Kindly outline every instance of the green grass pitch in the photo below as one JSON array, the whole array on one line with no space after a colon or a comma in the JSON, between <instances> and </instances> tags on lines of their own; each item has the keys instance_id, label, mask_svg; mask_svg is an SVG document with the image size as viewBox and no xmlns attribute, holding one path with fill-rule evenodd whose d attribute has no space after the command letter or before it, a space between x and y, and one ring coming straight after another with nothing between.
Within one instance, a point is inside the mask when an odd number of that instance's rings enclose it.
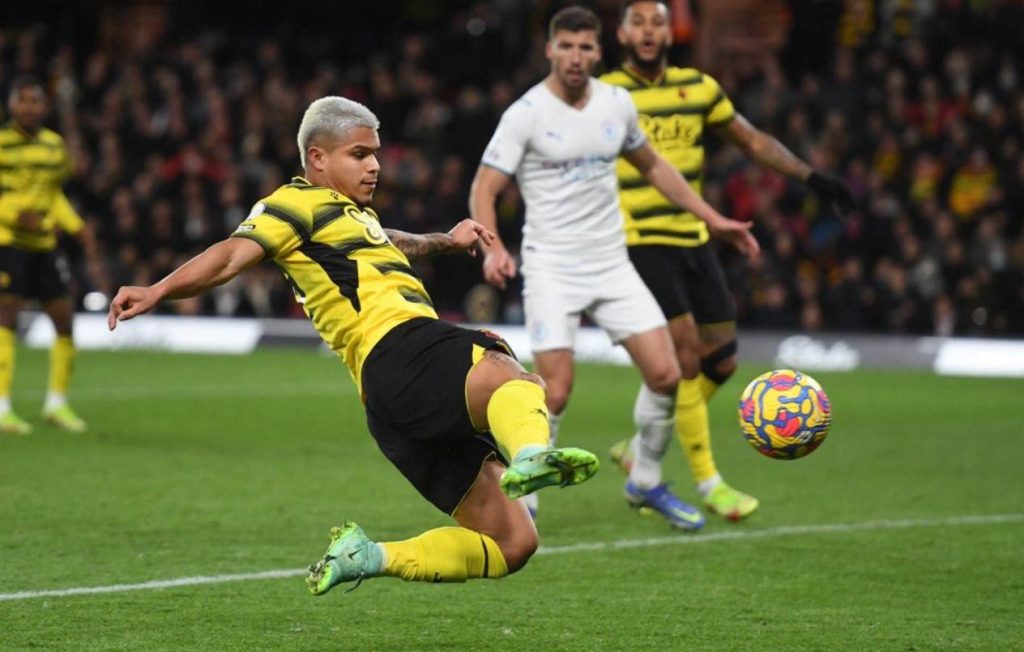
<instances>
[{"instance_id":1,"label":"green grass pitch","mask_svg":"<svg viewBox=\"0 0 1024 652\"><path fill-rule=\"evenodd\" d=\"M91 427L88 435L65 435L38 422L47 370L45 353L21 350L13 403L37 428L30 438L0 438L0 649L7 649L570 650L667 649L738 650L1024 650L1024 427L1019 407L1021 380L959 379L896 371L816 373L834 404L833 430L821 448L808 458L786 463L761 457L745 444L735 424L735 403L745 381L768 368L748 363L710 404L716 456L725 478L762 499L762 508L749 522L731 525L713 517L697 535L674 534L661 520L631 513L621 496L622 476L608 463L586 486L542 492L539 522L543 552L513 578L460 585L413 585L390 579L371 580L352 593L310 597L297 571L323 553L329 527L346 517L359 521L374 539L402 538L450 522L419 497L379 453L368 434L348 372L336 360L307 351L277 350L242 357L120 353L81 353L73 399ZM630 433L637 374L632 369L582 365L563 427L562 442L591 448L603 456L614 441ZM30 593L279 570L285 577L86 594L30 597ZM696 500L675 443L667 458L667 472L684 498Z\"/></svg>"}]
</instances>

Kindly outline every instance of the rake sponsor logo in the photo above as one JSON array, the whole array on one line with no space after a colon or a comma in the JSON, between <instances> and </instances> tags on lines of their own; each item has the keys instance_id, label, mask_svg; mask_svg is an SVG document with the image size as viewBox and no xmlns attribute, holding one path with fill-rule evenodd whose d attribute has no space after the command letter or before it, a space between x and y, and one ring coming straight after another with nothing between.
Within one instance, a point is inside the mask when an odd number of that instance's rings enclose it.
<instances>
[{"instance_id":1,"label":"rake sponsor logo","mask_svg":"<svg viewBox=\"0 0 1024 652\"><path fill-rule=\"evenodd\" d=\"M695 535L682 535L611 541L584 542L562 546L542 547L535 554L544 556L551 555L610 551L671 545L691 545L725 541L736 541L800 535L827 534L879 530L892 530L937 527L954 527L1024 523L1024 512L1010 514L970 515L933 519L884 520L849 523L801 525ZM186 577L129 584L45 590L31 590L0 594L0 602L150 590L245 581L291 578L308 574L308 569L282 569L252 573Z\"/></svg>"}]
</instances>

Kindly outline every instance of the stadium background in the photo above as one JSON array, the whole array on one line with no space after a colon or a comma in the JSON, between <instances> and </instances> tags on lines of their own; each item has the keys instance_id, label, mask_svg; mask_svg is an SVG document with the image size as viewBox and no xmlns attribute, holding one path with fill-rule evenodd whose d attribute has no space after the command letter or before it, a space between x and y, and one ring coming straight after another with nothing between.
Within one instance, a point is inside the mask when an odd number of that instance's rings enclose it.
<instances>
[{"instance_id":1,"label":"stadium background","mask_svg":"<svg viewBox=\"0 0 1024 652\"><path fill-rule=\"evenodd\" d=\"M54 99L50 124L66 137L78 166L67 192L102 242L102 261L90 263L78 255L79 300L94 289L108 296L122 283L149 283L232 230L256 200L298 172L294 136L303 108L321 94L342 94L367 103L381 117L383 180L374 202L389 226L412 231L444 230L467 213L468 183L502 110L548 70L542 54L546 20L563 2L306 2L299 11L270 2L201 4L146 1L4 3L0 11L0 90L19 72L42 77ZM716 75L741 112L815 165L838 172L854 190L864 210L840 221L801 186L750 164L732 147L712 147L706 168L706 196L712 203L737 219L754 220L766 255L754 266L726 257L743 327L814 331L882 331L887 333L1014 335L1024 334L1024 42L1020 38L1024 7L1019 1L943 1L729 2L694 2L692 21L677 20L673 63L691 62ZM447 317L468 321L518 323L523 319L516 286L502 295L481 284L478 260L444 256L418 264L439 309ZM167 304L165 312L244 316L300 316L278 271L264 265L202 299ZM502 235L516 243L523 210L514 188L500 201ZM604 20L606 62L619 59L614 36L618 1L591 2Z\"/></svg>"}]
</instances>

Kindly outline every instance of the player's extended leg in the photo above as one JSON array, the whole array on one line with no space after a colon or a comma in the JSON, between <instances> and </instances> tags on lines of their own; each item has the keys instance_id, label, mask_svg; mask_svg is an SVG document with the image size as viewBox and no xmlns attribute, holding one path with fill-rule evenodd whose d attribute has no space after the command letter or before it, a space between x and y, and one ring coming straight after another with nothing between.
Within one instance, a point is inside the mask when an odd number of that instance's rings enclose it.
<instances>
[{"instance_id":1,"label":"player's extended leg","mask_svg":"<svg viewBox=\"0 0 1024 652\"><path fill-rule=\"evenodd\" d=\"M339 583L362 580L369 577L388 576L410 581L460 583L470 579L498 579L522 568L537 548L538 540L532 519L522 505L508 498L498 486L505 467L493 460L484 463L472 487L453 514L460 527L444 527L430 530L408 540L389 542L372 542L358 525L350 521L331 530L331 543L324 558L311 567L306 586L315 595L321 595Z\"/></svg>"},{"instance_id":2,"label":"player's extended leg","mask_svg":"<svg viewBox=\"0 0 1024 652\"><path fill-rule=\"evenodd\" d=\"M15 364L15 353L17 318L23 304L22 297L10 294L0 294L0 434L26 435L30 433L32 429L31 425L19 417L13 412L10 398Z\"/></svg>"},{"instance_id":3,"label":"player's extended leg","mask_svg":"<svg viewBox=\"0 0 1024 652\"><path fill-rule=\"evenodd\" d=\"M539 377L526 372L512 357L494 351L484 351L466 378L466 403L475 429L490 430L499 444L507 450L513 461L508 469L493 461L485 462L474 483L452 514L463 527L436 528L406 541L374 543L352 522L331 530L331 543L324 558L311 567L307 585L316 596L343 582L378 576L395 576L409 581L458 582L476 578L499 578L522 567L536 548L536 531L525 507L511 499L546 486L579 484L593 475L597 468L596 456L580 449L554 449L549 447L543 387Z\"/></svg>"},{"instance_id":4,"label":"player's extended leg","mask_svg":"<svg viewBox=\"0 0 1024 652\"><path fill-rule=\"evenodd\" d=\"M70 386L75 352L72 337L73 308L71 301L67 296L45 302L43 308L53 322L56 330L56 338L50 353L50 361L48 390L43 411L44 418L53 425L70 432L84 432L87 424L76 415L67 403L67 393Z\"/></svg>"},{"instance_id":5,"label":"player's extended leg","mask_svg":"<svg viewBox=\"0 0 1024 652\"><path fill-rule=\"evenodd\" d=\"M672 341L667 328L659 328L631 336L622 342L645 379L634 408L634 417L638 434L627 444L631 448L629 476L625 486L626 498L632 506L643 511L652 510L664 516L673 527L694 531L703 525L704 519L700 511L679 499L661 479L661 459L671 438L676 389L680 378L680 370L673 352Z\"/></svg>"}]
</instances>

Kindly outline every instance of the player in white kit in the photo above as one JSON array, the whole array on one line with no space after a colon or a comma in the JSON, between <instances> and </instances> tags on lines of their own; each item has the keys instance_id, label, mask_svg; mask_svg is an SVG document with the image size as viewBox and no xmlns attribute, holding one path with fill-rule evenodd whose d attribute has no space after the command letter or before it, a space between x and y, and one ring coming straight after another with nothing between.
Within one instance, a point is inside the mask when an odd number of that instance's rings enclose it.
<instances>
[{"instance_id":1,"label":"player in white kit","mask_svg":"<svg viewBox=\"0 0 1024 652\"><path fill-rule=\"evenodd\" d=\"M628 259L620 208L615 164L619 154L627 158L662 194L705 221L713 235L725 239L745 253L754 254L759 249L746 224L725 218L700 198L676 170L653 150L637 123L637 112L628 92L590 77L600 58L600 22L590 10L572 6L552 17L546 52L552 72L507 109L484 154L471 188L471 217L497 233L496 198L515 175L526 205L522 252L526 320L537 372L547 384L547 404L553 439L557 436L558 422L567 403L573 380L573 344L581 316L584 312L616 342L624 346L645 380L633 414L638 428L653 427L673 419L674 395L681 375L663 313ZM644 490L633 486L627 497L633 506L654 508L680 529L698 529L703 523L702 513L675 497L664 483ZM517 272L515 261L499 239L486 249L483 272L487 281L500 287Z\"/></svg>"}]
</instances>

